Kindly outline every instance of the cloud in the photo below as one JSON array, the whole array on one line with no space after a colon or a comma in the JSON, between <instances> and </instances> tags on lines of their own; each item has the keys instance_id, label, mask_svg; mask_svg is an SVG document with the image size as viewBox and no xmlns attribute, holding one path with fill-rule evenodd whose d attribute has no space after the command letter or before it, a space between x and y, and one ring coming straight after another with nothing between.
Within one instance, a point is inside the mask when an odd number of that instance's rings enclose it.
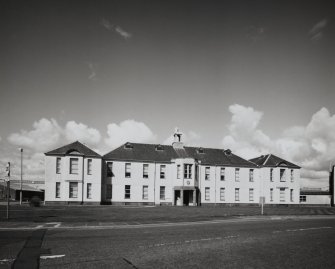
<instances>
[{"instance_id":1,"label":"cloud","mask_svg":"<svg viewBox=\"0 0 335 269\"><path fill-rule=\"evenodd\" d=\"M316 41L320 40L323 36L324 35L323 32L324 28L327 26L328 22L325 18L314 25L309 32L310 37L312 41Z\"/></svg>"},{"instance_id":2,"label":"cloud","mask_svg":"<svg viewBox=\"0 0 335 269\"><path fill-rule=\"evenodd\" d=\"M282 135L277 139L272 139L259 129L259 124L263 116L263 113L252 108L239 105L233 105L228 108L232 114L231 121L228 126L229 134L222 139L222 143L225 148L230 148L237 154L248 159L263 154L272 153L294 162L302 167L301 174L305 184L313 185L322 184L328 184L327 180L329 165L335 162L335 115L331 116L329 112L326 108L322 108L313 115L309 123L305 126L293 126L283 131Z\"/></svg>"},{"instance_id":3,"label":"cloud","mask_svg":"<svg viewBox=\"0 0 335 269\"><path fill-rule=\"evenodd\" d=\"M125 120L119 124L113 123L107 125L107 132L108 136L105 140L105 143L109 146L113 148L117 147L126 142L148 143L156 141L156 136L145 123L136 121L131 119L132 120Z\"/></svg>"},{"instance_id":4,"label":"cloud","mask_svg":"<svg viewBox=\"0 0 335 269\"><path fill-rule=\"evenodd\" d=\"M201 135L192 130L185 133L182 133L182 141L185 145L190 146L199 146L200 138L201 140ZM172 145L174 138L173 134L172 134L161 143L164 145Z\"/></svg>"},{"instance_id":5,"label":"cloud","mask_svg":"<svg viewBox=\"0 0 335 269\"><path fill-rule=\"evenodd\" d=\"M127 40L128 39L132 37L132 34L126 31L120 27L121 26L111 24L109 20L103 18L100 22L101 25L106 29L110 31L112 31L118 34L123 37L123 38Z\"/></svg>"},{"instance_id":6,"label":"cloud","mask_svg":"<svg viewBox=\"0 0 335 269\"><path fill-rule=\"evenodd\" d=\"M9 135L8 140L11 144L25 148L31 149L37 152L45 152L49 150L53 149L65 143L71 142L77 140L91 145L95 145L99 142L101 137L99 131L93 128L89 128L89 127L81 123L77 123L73 121L68 121L64 129L60 126L55 119L47 119L43 118L33 123L33 130L28 131L26 130L22 130L17 133L13 133Z\"/></svg>"},{"instance_id":7,"label":"cloud","mask_svg":"<svg viewBox=\"0 0 335 269\"><path fill-rule=\"evenodd\" d=\"M90 71L90 75L88 77L89 80L93 80L93 81L97 80L97 72L96 74L97 65L89 62L88 65L88 67Z\"/></svg>"},{"instance_id":8,"label":"cloud","mask_svg":"<svg viewBox=\"0 0 335 269\"><path fill-rule=\"evenodd\" d=\"M92 128L90 128L86 125L82 123L77 123L74 121L70 121L66 123L65 132L65 136L68 141L72 141L77 140L81 141L82 143L86 143L91 145L95 145L99 143L101 138L100 132L96 129Z\"/></svg>"}]
</instances>

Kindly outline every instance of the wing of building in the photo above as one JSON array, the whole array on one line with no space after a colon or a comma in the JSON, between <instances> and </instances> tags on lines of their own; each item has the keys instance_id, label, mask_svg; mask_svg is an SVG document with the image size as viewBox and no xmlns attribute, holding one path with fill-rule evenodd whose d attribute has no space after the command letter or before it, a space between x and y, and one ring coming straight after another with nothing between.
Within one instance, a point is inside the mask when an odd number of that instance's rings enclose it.
<instances>
[{"instance_id":1,"label":"wing of building","mask_svg":"<svg viewBox=\"0 0 335 269\"><path fill-rule=\"evenodd\" d=\"M246 160L236 155L229 150L197 147L185 147L181 141L181 132L175 131L173 145L164 145L133 143L129 142L106 154L102 157L79 142L76 142L46 153L46 189L45 196L46 202L80 203L131 204L158 205L218 205L253 204L258 205L261 197L265 197L265 203L272 204L299 204L299 171L300 167L273 155L268 155L250 160Z\"/></svg>"}]
</instances>

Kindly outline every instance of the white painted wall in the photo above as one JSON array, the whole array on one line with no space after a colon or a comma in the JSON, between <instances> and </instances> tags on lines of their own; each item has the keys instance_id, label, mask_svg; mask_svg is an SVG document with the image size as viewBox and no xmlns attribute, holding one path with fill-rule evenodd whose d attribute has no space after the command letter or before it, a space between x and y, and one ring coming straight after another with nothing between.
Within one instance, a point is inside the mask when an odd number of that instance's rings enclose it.
<instances>
[{"instance_id":1,"label":"white painted wall","mask_svg":"<svg viewBox=\"0 0 335 269\"><path fill-rule=\"evenodd\" d=\"M329 195L305 195L306 197L306 202L301 202L301 204L312 205L330 205L331 200L331 196Z\"/></svg>"}]
</instances>

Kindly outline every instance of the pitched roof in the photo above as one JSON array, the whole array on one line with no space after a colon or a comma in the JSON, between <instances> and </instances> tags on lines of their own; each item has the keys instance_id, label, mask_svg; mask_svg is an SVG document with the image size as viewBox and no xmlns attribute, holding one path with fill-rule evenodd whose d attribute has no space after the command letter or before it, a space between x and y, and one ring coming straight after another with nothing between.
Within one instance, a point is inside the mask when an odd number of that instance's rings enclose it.
<instances>
[{"instance_id":1,"label":"pitched roof","mask_svg":"<svg viewBox=\"0 0 335 269\"><path fill-rule=\"evenodd\" d=\"M79 155L82 155L86 157L96 157L101 158L101 155L100 155L83 144L78 141L76 141L72 143L61 147L51 151L50 151L44 154L48 156L56 155L54 156L65 155L69 154L74 151L75 151L79 153Z\"/></svg>"},{"instance_id":2,"label":"pitched roof","mask_svg":"<svg viewBox=\"0 0 335 269\"><path fill-rule=\"evenodd\" d=\"M35 188L29 185L23 184L22 185L22 190L25 191L44 192L42 190ZM21 190L21 187L19 183L16 183L10 182L10 189L17 190ZM6 187L7 187L7 182L0 182L0 185Z\"/></svg>"},{"instance_id":3,"label":"pitched roof","mask_svg":"<svg viewBox=\"0 0 335 269\"><path fill-rule=\"evenodd\" d=\"M262 155L256 158L255 158L248 160L262 167L277 167L281 165L279 164L284 164L288 166L286 167L293 168L302 168L290 162L283 159L272 154L267 154L269 155Z\"/></svg>"},{"instance_id":4,"label":"pitched roof","mask_svg":"<svg viewBox=\"0 0 335 269\"><path fill-rule=\"evenodd\" d=\"M226 153L223 149L201 148L193 147L175 148L170 145L159 145L162 149L157 149L158 145L152 144L127 143L104 155L103 158L109 160L131 161L154 162L171 162L172 159L181 158L191 158L200 160L203 165L216 165L242 167L258 167L255 164L236 155L226 151Z\"/></svg>"}]
</instances>

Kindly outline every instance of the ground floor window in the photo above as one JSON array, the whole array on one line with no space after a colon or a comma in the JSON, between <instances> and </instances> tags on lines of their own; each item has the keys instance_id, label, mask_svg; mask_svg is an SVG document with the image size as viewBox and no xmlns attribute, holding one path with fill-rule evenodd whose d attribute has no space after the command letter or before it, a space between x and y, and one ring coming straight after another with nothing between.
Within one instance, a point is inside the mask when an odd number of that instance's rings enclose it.
<instances>
[{"instance_id":1,"label":"ground floor window","mask_svg":"<svg viewBox=\"0 0 335 269\"><path fill-rule=\"evenodd\" d=\"M210 189L211 188L207 187L205 189L205 199L206 201L210 200Z\"/></svg>"},{"instance_id":2,"label":"ground floor window","mask_svg":"<svg viewBox=\"0 0 335 269\"><path fill-rule=\"evenodd\" d=\"M220 201L225 201L225 188L220 188Z\"/></svg>"},{"instance_id":3,"label":"ground floor window","mask_svg":"<svg viewBox=\"0 0 335 269\"><path fill-rule=\"evenodd\" d=\"M300 195L300 202L306 202L306 195Z\"/></svg>"},{"instance_id":4,"label":"ground floor window","mask_svg":"<svg viewBox=\"0 0 335 269\"><path fill-rule=\"evenodd\" d=\"M293 202L294 200L293 189L290 189L290 201Z\"/></svg>"},{"instance_id":5,"label":"ground floor window","mask_svg":"<svg viewBox=\"0 0 335 269\"><path fill-rule=\"evenodd\" d=\"M254 190L255 189L251 188L249 190L249 201L254 201Z\"/></svg>"},{"instance_id":6,"label":"ground floor window","mask_svg":"<svg viewBox=\"0 0 335 269\"><path fill-rule=\"evenodd\" d=\"M280 190L280 202L285 202L285 188L280 188L279 192Z\"/></svg>"},{"instance_id":7,"label":"ground floor window","mask_svg":"<svg viewBox=\"0 0 335 269\"><path fill-rule=\"evenodd\" d=\"M272 203L273 199L273 188L271 188L270 191L270 200Z\"/></svg>"},{"instance_id":8,"label":"ground floor window","mask_svg":"<svg viewBox=\"0 0 335 269\"><path fill-rule=\"evenodd\" d=\"M144 187L143 185L143 189L142 198L144 200L148 200L148 187L146 184Z\"/></svg>"},{"instance_id":9,"label":"ground floor window","mask_svg":"<svg viewBox=\"0 0 335 269\"><path fill-rule=\"evenodd\" d=\"M160 186L160 200L165 200L165 186Z\"/></svg>"},{"instance_id":10,"label":"ground floor window","mask_svg":"<svg viewBox=\"0 0 335 269\"><path fill-rule=\"evenodd\" d=\"M239 193L240 189L239 188L235 188L235 201L239 201L240 200L239 197Z\"/></svg>"},{"instance_id":11,"label":"ground floor window","mask_svg":"<svg viewBox=\"0 0 335 269\"><path fill-rule=\"evenodd\" d=\"M69 182L69 198L78 198L78 182Z\"/></svg>"},{"instance_id":12,"label":"ground floor window","mask_svg":"<svg viewBox=\"0 0 335 269\"><path fill-rule=\"evenodd\" d=\"M56 198L60 198L60 189L61 183L60 182L56 182L56 189L55 196Z\"/></svg>"},{"instance_id":13,"label":"ground floor window","mask_svg":"<svg viewBox=\"0 0 335 269\"><path fill-rule=\"evenodd\" d=\"M92 197L92 183L87 183L87 199L91 199Z\"/></svg>"},{"instance_id":14,"label":"ground floor window","mask_svg":"<svg viewBox=\"0 0 335 269\"><path fill-rule=\"evenodd\" d=\"M131 195L130 194L131 186L129 185L125 185L125 199L130 199Z\"/></svg>"}]
</instances>

